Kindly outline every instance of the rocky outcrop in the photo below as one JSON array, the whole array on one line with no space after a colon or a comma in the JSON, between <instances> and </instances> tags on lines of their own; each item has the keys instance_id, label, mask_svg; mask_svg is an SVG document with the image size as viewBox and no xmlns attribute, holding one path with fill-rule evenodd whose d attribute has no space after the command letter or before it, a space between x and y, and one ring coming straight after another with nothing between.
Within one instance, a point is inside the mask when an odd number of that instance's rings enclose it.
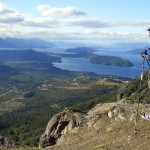
<instances>
[{"instance_id":1,"label":"rocky outcrop","mask_svg":"<svg viewBox=\"0 0 150 150\"><path fill-rule=\"evenodd\" d=\"M123 100L116 103L109 103L99 104L95 107L92 109L86 114L79 110L74 108L67 108L61 112L53 116L51 120L49 122L46 129L44 134L41 136L40 140L39 147L43 148L48 146L52 146L59 143L57 142L60 141L61 141L62 135L76 131L75 129L77 129L81 126L83 125L86 127L92 127L99 119L100 121L101 116L105 115L110 118L119 118L124 119L124 109L120 107L118 107L118 105L125 104L125 100Z\"/></svg>"},{"instance_id":2,"label":"rocky outcrop","mask_svg":"<svg viewBox=\"0 0 150 150\"><path fill-rule=\"evenodd\" d=\"M127 90L128 86L128 84L125 84L125 85L121 87L118 91L117 100L118 101L126 97L125 92Z\"/></svg>"},{"instance_id":3,"label":"rocky outcrop","mask_svg":"<svg viewBox=\"0 0 150 150\"><path fill-rule=\"evenodd\" d=\"M73 108L66 108L66 109L62 111L62 112L55 115L52 118L49 122L46 129L45 133L41 136L40 141L39 147L43 148L45 147L54 145L61 136L62 135L71 132L73 132L74 129L80 126L82 126L86 119L86 114L77 109Z\"/></svg>"},{"instance_id":4,"label":"rocky outcrop","mask_svg":"<svg viewBox=\"0 0 150 150\"><path fill-rule=\"evenodd\" d=\"M95 141L94 139L98 140L95 142L99 143L101 139L105 138L105 140L101 143L108 141L108 139L110 140L110 134L108 133L115 133L115 135L112 134L112 140L116 138L116 136L124 134L126 135L120 140L124 141L124 138L128 137L132 133L133 133L134 128L134 124L136 116L137 104L135 103L131 103L129 100L123 99L116 102L110 103L101 103L97 105L86 114L81 111L77 109L69 108L67 108L60 113L59 113L52 117L52 118L49 122L45 132L41 137L40 140L40 147L44 148L50 146L49 149L53 149L56 150L60 149L64 150L66 149L74 150L83 149L88 150L94 148L91 148L91 144L94 146ZM140 113L149 113L150 111L150 106L149 104L145 105L141 104L139 106L139 113L140 127L144 126L144 120L140 119ZM89 144L88 143L93 139L93 143ZM118 143L114 149L118 149L117 147L119 143ZM113 144L114 142L115 141L111 141ZM70 144L73 148L71 149ZM109 144L112 146L110 142ZM127 128L128 132L126 130ZM92 137L92 139L89 138ZM80 142L81 139L81 144Z\"/></svg>"},{"instance_id":5,"label":"rocky outcrop","mask_svg":"<svg viewBox=\"0 0 150 150\"><path fill-rule=\"evenodd\" d=\"M0 135L0 149L1 147L6 148L16 148L23 147L23 146L16 142L8 138L4 138L4 137Z\"/></svg>"}]
</instances>

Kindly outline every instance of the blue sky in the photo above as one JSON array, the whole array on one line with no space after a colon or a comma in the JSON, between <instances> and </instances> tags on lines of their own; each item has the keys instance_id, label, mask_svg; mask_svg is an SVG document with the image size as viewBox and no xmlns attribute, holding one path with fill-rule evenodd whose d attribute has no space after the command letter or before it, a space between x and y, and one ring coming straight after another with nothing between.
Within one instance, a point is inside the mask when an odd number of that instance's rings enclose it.
<instances>
[{"instance_id":1,"label":"blue sky","mask_svg":"<svg viewBox=\"0 0 150 150\"><path fill-rule=\"evenodd\" d=\"M150 17L149 8L150 0L124 0L126 1L120 0L29 0L24 1L14 0L0 0L0 34L3 35L17 37L24 37L28 38L37 37L51 41L80 42L85 43L102 44L106 44L122 42L149 42L149 38L146 29L150 27Z\"/></svg>"}]
</instances>

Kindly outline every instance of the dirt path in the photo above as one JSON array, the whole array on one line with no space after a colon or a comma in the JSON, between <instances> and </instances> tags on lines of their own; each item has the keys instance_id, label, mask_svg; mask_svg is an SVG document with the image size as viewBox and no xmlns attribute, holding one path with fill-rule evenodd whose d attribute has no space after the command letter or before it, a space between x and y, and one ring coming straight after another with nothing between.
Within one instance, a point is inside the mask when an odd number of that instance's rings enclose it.
<instances>
[{"instance_id":1,"label":"dirt path","mask_svg":"<svg viewBox=\"0 0 150 150\"><path fill-rule=\"evenodd\" d=\"M1 95L0 94L0 98L14 91L12 90L9 91Z\"/></svg>"}]
</instances>

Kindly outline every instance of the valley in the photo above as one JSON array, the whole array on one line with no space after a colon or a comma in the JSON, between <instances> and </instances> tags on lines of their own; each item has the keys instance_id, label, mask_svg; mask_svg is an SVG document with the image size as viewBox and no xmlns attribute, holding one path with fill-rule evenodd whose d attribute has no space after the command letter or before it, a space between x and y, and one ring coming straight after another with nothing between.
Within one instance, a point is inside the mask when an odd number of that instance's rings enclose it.
<instances>
[{"instance_id":1,"label":"valley","mask_svg":"<svg viewBox=\"0 0 150 150\"><path fill-rule=\"evenodd\" d=\"M17 57L12 58L17 58L16 61L11 59L12 52L8 54L11 61L4 59L3 63L0 67L1 72L0 77L1 86L0 87L0 135L4 135L8 137L25 145L32 146L30 147L38 146L39 138L43 132L46 126L49 119L56 113L60 111L66 107L78 107L86 111L90 108L94 106L101 101L106 97L106 101L112 101L116 98L114 93L114 97L108 98L110 92L116 90L126 82L131 80L130 78L120 77L108 75L98 75L94 73L82 72L77 72L65 70L60 69L52 65L52 61L49 61L48 62L49 56L45 56L45 54L39 55L39 52L34 51L34 52L27 50L27 52L22 51L21 57L22 55L23 59ZM31 56L35 59L29 60L25 60L24 54L32 52ZM39 60L34 61L37 57L37 55ZM43 57L48 59L44 61ZM56 57L50 57L51 60ZM97 98L103 96L103 99ZM56 59L57 62L57 56Z\"/></svg>"},{"instance_id":2,"label":"valley","mask_svg":"<svg viewBox=\"0 0 150 150\"><path fill-rule=\"evenodd\" d=\"M46 0L21 1L13 0L2 0L0 3L0 150L95 150L150 150L150 133L149 129L150 113L150 32L149 5L150 1L119 1L107 0L103 1L97 0L93 1L81 0Z\"/></svg>"}]
</instances>

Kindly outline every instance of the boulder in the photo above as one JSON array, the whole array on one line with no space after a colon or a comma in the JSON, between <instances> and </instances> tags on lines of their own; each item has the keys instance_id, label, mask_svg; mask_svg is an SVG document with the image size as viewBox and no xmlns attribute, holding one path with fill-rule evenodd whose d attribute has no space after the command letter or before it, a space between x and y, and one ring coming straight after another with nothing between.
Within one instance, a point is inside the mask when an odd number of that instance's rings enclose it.
<instances>
[{"instance_id":1,"label":"boulder","mask_svg":"<svg viewBox=\"0 0 150 150\"><path fill-rule=\"evenodd\" d=\"M125 118L126 113L124 108L118 107L114 108L114 109L109 111L108 113L108 117L111 118L124 120Z\"/></svg>"},{"instance_id":2,"label":"boulder","mask_svg":"<svg viewBox=\"0 0 150 150\"><path fill-rule=\"evenodd\" d=\"M0 149L1 147L6 148L16 148L23 147L23 146L16 142L8 138L4 138L4 137L0 135Z\"/></svg>"},{"instance_id":3,"label":"boulder","mask_svg":"<svg viewBox=\"0 0 150 150\"><path fill-rule=\"evenodd\" d=\"M43 148L45 147L54 145L61 136L61 135L66 134L73 131L76 128L80 126L82 126L83 123L86 119L86 114L77 109L73 108L66 108L66 109L59 113L53 116L51 120L49 122L46 129L44 134L41 136L40 140L39 147Z\"/></svg>"},{"instance_id":4,"label":"boulder","mask_svg":"<svg viewBox=\"0 0 150 150\"><path fill-rule=\"evenodd\" d=\"M128 87L128 84L125 84L125 85L121 87L118 91L119 92L117 96L117 101L118 101L125 98L126 96L125 97L125 92Z\"/></svg>"}]
</instances>

